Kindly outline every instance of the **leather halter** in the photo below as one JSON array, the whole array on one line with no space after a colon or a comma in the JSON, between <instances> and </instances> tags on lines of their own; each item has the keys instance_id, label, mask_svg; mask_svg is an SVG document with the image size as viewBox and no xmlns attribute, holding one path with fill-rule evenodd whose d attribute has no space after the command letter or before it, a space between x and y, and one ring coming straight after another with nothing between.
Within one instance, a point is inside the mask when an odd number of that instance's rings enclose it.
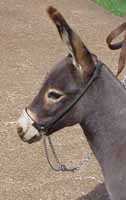
<instances>
[{"instance_id":1,"label":"leather halter","mask_svg":"<svg viewBox=\"0 0 126 200\"><path fill-rule=\"evenodd\" d=\"M50 131L56 123L66 115L76 104L86 92L88 89L97 78L100 72L101 68L103 64L103 63L100 62L95 65L95 70L92 76L87 83L85 87L80 90L80 91L75 97L71 103L72 104L69 104L60 114L59 112L57 116L55 117L57 118L52 119L49 123L43 124L38 123L34 120L32 118L29 114L27 110L27 106L25 109L26 114L28 115L33 122L32 126L34 126L41 134L41 132L45 135L50 135Z\"/></svg>"}]
</instances>

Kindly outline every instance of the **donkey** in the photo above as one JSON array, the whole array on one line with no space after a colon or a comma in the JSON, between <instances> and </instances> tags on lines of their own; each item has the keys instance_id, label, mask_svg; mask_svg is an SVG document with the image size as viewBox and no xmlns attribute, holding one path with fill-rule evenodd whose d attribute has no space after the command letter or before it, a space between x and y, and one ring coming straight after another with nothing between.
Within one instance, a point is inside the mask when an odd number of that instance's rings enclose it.
<instances>
[{"instance_id":1,"label":"donkey","mask_svg":"<svg viewBox=\"0 0 126 200\"><path fill-rule=\"evenodd\" d=\"M107 190L111 200L126 200L126 91L120 82L107 67L105 64L98 60L96 56L89 51L80 38L71 28L60 13L54 8L50 6L47 11L50 17L56 26L61 38L68 48L68 55L57 64L44 83L38 94L29 105L26 109L24 109L17 123L17 131L20 137L25 142L32 143L41 139L43 134L49 135L65 127L74 125L79 123L86 136L90 146L96 157L101 167L104 177Z\"/></svg>"}]
</instances>

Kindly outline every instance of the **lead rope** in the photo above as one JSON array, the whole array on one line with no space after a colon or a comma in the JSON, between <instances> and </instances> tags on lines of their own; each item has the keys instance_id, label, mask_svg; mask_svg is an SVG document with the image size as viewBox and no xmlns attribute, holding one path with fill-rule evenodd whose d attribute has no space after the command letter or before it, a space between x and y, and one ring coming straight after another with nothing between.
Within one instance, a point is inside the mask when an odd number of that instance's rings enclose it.
<instances>
[{"instance_id":1,"label":"lead rope","mask_svg":"<svg viewBox=\"0 0 126 200\"><path fill-rule=\"evenodd\" d=\"M52 170L59 172L75 172L75 171L80 169L81 167L82 166L88 162L91 157L93 153L92 152L88 154L87 155L78 165L79 166L73 167L68 167L64 164L61 163L58 158L55 150L50 136L48 136L44 135L43 137L43 141L45 153L47 160ZM48 139L48 143L50 146L50 150L51 148L52 153L57 164L57 167L56 167L51 163L49 155L47 142L46 139Z\"/></svg>"},{"instance_id":2,"label":"lead rope","mask_svg":"<svg viewBox=\"0 0 126 200\"><path fill-rule=\"evenodd\" d=\"M112 50L114 50L121 49L119 59L118 66L118 70L116 76L118 76L121 72L125 66L126 62L126 23L124 23L122 24L115 29L107 36L106 40L108 47ZM124 37L122 41L120 42L119 42L112 44L112 41L118 36L122 33L123 31L124 33Z\"/></svg>"}]
</instances>

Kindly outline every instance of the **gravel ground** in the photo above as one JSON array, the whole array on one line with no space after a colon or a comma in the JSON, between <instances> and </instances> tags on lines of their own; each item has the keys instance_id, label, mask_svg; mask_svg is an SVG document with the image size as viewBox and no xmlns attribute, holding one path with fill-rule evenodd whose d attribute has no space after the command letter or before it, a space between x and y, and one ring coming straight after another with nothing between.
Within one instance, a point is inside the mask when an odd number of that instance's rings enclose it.
<instances>
[{"instance_id":1,"label":"gravel ground","mask_svg":"<svg viewBox=\"0 0 126 200\"><path fill-rule=\"evenodd\" d=\"M0 200L95 200L107 200L101 172L97 162L93 155L78 172L72 173L57 173L52 171L49 167L44 154L44 150L42 145L42 141L31 145L26 144L21 141L17 135L15 126L15 122L22 110L32 99L37 92L41 85L47 72L51 70L52 66L66 54L66 48L62 43L53 24L48 17L45 11L48 5L52 5L58 8L64 15L71 25L80 35L90 50L96 54L115 72L118 58L117 52L110 52L105 43L105 39L109 32L116 26L125 20L125 18L121 18L113 15L98 6L91 0L45 0L1 0L0 3L0 87L0 174ZM68 164L72 162L72 164L78 163L86 155L91 152L86 140L79 126L75 126L71 128L66 128L53 136L55 146L62 161Z\"/></svg>"}]
</instances>

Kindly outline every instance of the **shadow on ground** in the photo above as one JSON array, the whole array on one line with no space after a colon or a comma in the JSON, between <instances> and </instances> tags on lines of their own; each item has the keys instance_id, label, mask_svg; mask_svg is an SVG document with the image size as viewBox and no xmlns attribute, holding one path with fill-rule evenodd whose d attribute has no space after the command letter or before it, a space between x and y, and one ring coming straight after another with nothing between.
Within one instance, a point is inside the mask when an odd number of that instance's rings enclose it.
<instances>
[{"instance_id":1,"label":"shadow on ground","mask_svg":"<svg viewBox=\"0 0 126 200\"><path fill-rule=\"evenodd\" d=\"M100 184L99 184L94 188L95 189L86 195L82 196L75 200L95 200L93 199L98 200L110 200L109 196L108 195L107 191L105 187L105 184L104 183Z\"/></svg>"}]
</instances>

